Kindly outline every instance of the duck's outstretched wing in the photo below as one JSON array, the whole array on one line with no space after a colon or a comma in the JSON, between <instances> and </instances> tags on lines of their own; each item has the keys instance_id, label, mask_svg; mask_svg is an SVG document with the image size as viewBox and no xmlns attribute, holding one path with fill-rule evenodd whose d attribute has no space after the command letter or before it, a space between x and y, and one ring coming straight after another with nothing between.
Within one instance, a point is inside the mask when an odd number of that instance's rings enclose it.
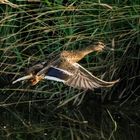
<instances>
[{"instance_id":1,"label":"duck's outstretched wing","mask_svg":"<svg viewBox=\"0 0 140 140\"><path fill-rule=\"evenodd\" d=\"M91 89L93 90L95 88L106 87L110 87L112 86L119 81L119 80L108 82L102 80L98 78L93 75L88 71L80 65L77 63L75 63L75 65L77 68L77 70L74 75L73 75L66 81L64 83L69 86L76 88L83 89Z\"/></svg>"}]
</instances>

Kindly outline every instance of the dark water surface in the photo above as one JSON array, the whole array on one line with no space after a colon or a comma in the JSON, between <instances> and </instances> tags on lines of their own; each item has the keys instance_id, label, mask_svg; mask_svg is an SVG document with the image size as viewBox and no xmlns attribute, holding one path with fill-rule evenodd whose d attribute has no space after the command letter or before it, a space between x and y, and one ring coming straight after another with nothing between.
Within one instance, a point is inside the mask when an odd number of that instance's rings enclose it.
<instances>
[{"instance_id":1,"label":"dark water surface","mask_svg":"<svg viewBox=\"0 0 140 140\"><path fill-rule=\"evenodd\" d=\"M139 106L133 102L133 105L125 104L121 106L115 102L101 103L101 96L88 93L84 98L80 105L69 103L57 109L57 100L49 100L46 98L37 98L40 96L34 96L29 94L12 97L7 98L6 97L4 101L5 94L1 94L0 113L1 111L0 120L0 139L27 140L25 139L46 140L58 140L62 139L73 140L84 140L88 139L95 140L126 140L124 139L131 140L140 140L140 125Z\"/></svg>"}]
</instances>

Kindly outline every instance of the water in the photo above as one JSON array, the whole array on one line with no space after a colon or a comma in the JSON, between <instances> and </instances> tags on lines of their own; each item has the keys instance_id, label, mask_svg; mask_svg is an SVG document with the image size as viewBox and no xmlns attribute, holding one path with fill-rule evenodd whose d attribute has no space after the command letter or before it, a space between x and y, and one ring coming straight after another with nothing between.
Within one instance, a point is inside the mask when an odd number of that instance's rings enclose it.
<instances>
[{"instance_id":1,"label":"water","mask_svg":"<svg viewBox=\"0 0 140 140\"><path fill-rule=\"evenodd\" d=\"M90 94L86 94L80 105L74 104L73 106L73 101L59 108L56 108L59 102L56 97L50 100L47 98L39 98L39 96L34 96L28 93L21 95L15 94L7 99L6 94L1 94L1 99L0 110L1 114L0 121L0 139L10 139L16 140L14 139L23 140L27 139L48 140L52 140L69 139L67 140L75 139L79 140L83 139L84 140L88 139L99 140L126 140L124 139L131 140L139 140L140 136L140 125L139 108L137 104L133 104L133 107L128 104L124 104L121 108L118 103L113 102L109 102L103 103L101 100L101 96L97 95ZM4 101L5 97L5 103L2 103L2 99Z\"/></svg>"}]
</instances>

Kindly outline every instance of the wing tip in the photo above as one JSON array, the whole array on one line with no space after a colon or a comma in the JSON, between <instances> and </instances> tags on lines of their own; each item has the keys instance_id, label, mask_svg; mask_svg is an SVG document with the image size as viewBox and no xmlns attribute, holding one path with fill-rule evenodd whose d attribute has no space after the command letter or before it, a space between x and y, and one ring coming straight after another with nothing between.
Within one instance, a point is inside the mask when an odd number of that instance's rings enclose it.
<instances>
[{"instance_id":1,"label":"wing tip","mask_svg":"<svg viewBox=\"0 0 140 140\"><path fill-rule=\"evenodd\" d=\"M33 76L34 75L31 74L24 76L20 78L18 78L18 79L13 81L12 84L14 84L18 82L31 79Z\"/></svg>"},{"instance_id":2,"label":"wing tip","mask_svg":"<svg viewBox=\"0 0 140 140\"><path fill-rule=\"evenodd\" d=\"M120 81L120 77L119 79L106 83L107 85L103 87L110 87L114 86L114 84L118 83Z\"/></svg>"}]
</instances>

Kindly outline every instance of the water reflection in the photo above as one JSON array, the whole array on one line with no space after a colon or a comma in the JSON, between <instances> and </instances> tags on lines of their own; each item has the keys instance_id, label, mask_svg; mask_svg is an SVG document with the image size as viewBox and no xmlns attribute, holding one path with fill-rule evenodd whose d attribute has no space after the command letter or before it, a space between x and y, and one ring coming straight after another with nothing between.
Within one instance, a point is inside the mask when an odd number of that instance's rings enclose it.
<instances>
[{"instance_id":1,"label":"water reflection","mask_svg":"<svg viewBox=\"0 0 140 140\"><path fill-rule=\"evenodd\" d=\"M46 97L41 99L32 99L36 97L34 97L29 94L24 95L24 100L20 99L16 100L16 95L15 98L10 98L3 104L1 99L0 110L1 114L0 121L1 133L0 138L3 139L6 137L8 139L26 139L30 138L35 139L51 139L51 140L55 139L59 140L60 139L74 139L78 140L85 139L83 140L89 139L93 139L97 140L102 139L115 139L119 140L126 139L132 140L133 139L140 139L139 129L140 131L140 123L139 125L140 120L138 112L140 110L134 110L134 107L126 106L119 107L118 105L114 104L115 105L109 104L105 104L101 102L101 96L97 95L90 94L86 94L81 104L77 106L75 103L73 106L73 101L61 107L57 108L56 107L58 104L58 98L50 100ZM2 100L6 95L1 98Z\"/></svg>"}]
</instances>

